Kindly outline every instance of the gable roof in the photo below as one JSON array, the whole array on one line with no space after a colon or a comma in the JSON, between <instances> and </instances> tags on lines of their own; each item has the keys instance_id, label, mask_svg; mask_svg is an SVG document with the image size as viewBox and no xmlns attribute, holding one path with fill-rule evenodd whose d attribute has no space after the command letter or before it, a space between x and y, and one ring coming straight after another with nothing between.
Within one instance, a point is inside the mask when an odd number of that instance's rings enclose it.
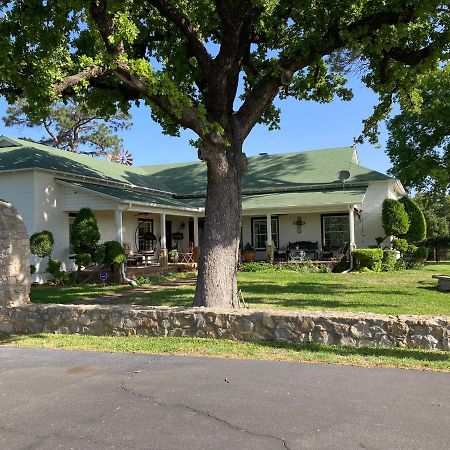
<instances>
[{"instance_id":1,"label":"gable roof","mask_svg":"<svg viewBox=\"0 0 450 450\"><path fill-rule=\"evenodd\" d=\"M84 155L61 150L20 139L6 138L2 136L0 140L0 171L8 171L35 168L83 178L93 184L117 184L129 189L134 189L172 196L179 199L194 197L204 197L206 192L206 163L197 162L144 166L127 166ZM392 179L386 175L359 165L355 159L355 149L351 147L344 147L301 152L265 155L248 158L248 167L243 180L243 195L252 195L275 192L295 192L307 190L342 189L342 184L338 179L337 173L341 170L349 170L351 175L344 185L349 186L367 186L369 182Z\"/></svg>"}]
</instances>

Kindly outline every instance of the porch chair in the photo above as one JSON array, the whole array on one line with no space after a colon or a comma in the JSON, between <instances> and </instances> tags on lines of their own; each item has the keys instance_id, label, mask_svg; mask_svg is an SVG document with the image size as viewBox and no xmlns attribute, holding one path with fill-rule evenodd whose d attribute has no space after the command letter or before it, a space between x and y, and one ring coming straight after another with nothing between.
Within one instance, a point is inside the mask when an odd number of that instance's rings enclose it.
<instances>
[{"instance_id":1,"label":"porch chair","mask_svg":"<svg viewBox=\"0 0 450 450\"><path fill-rule=\"evenodd\" d=\"M183 252L179 253L179 262L182 263L192 264L194 263L193 256L193 250L194 246L193 242L189 242L188 246L188 250L185 252Z\"/></svg>"}]
</instances>

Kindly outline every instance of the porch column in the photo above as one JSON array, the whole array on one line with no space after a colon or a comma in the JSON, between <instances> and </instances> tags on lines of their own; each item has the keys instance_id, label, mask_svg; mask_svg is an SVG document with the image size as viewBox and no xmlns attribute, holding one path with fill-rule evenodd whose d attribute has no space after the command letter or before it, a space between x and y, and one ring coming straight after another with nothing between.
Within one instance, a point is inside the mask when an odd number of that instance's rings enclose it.
<instances>
[{"instance_id":1,"label":"porch column","mask_svg":"<svg viewBox=\"0 0 450 450\"><path fill-rule=\"evenodd\" d=\"M160 256L159 258L160 266L166 268L168 265L168 254L166 246L166 214L161 212L160 217L160 227L161 231L160 246Z\"/></svg>"},{"instance_id":2,"label":"porch column","mask_svg":"<svg viewBox=\"0 0 450 450\"><path fill-rule=\"evenodd\" d=\"M115 222L116 240L121 244L123 244L123 224L122 211L118 205L115 209Z\"/></svg>"},{"instance_id":3,"label":"porch column","mask_svg":"<svg viewBox=\"0 0 450 450\"><path fill-rule=\"evenodd\" d=\"M266 248L267 260L272 261L273 259L274 252L272 238L271 216L271 214L267 214L267 235Z\"/></svg>"},{"instance_id":4,"label":"porch column","mask_svg":"<svg viewBox=\"0 0 450 450\"><path fill-rule=\"evenodd\" d=\"M349 228L350 240L349 245L350 243L350 248L352 251L355 247L355 235L354 216L354 205L351 205L349 211Z\"/></svg>"},{"instance_id":5,"label":"porch column","mask_svg":"<svg viewBox=\"0 0 450 450\"><path fill-rule=\"evenodd\" d=\"M199 245L198 224L198 217L194 215L193 220L193 232L194 236L193 249L193 259L195 263L198 263L199 249Z\"/></svg>"}]
</instances>

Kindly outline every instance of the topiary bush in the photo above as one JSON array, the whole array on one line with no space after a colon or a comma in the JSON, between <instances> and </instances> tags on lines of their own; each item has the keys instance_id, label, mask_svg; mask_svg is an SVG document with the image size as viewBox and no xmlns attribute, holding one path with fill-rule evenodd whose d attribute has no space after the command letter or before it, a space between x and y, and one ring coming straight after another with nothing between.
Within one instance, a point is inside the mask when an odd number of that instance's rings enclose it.
<instances>
[{"instance_id":1,"label":"topiary bush","mask_svg":"<svg viewBox=\"0 0 450 450\"><path fill-rule=\"evenodd\" d=\"M422 242L426 237L426 221L424 215L422 211L415 201L408 197L403 197L400 201L402 205L403 205L409 220L409 228L407 232L401 236L409 242L412 243Z\"/></svg>"},{"instance_id":2,"label":"topiary bush","mask_svg":"<svg viewBox=\"0 0 450 450\"><path fill-rule=\"evenodd\" d=\"M53 234L49 231L45 230L40 232L34 233L30 238L30 252L40 258L49 257L51 256L52 251L54 243L54 239Z\"/></svg>"},{"instance_id":3,"label":"topiary bush","mask_svg":"<svg viewBox=\"0 0 450 450\"><path fill-rule=\"evenodd\" d=\"M397 239L393 239L392 244L393 248L403 254L404 253L407 251L408 247L408 243L406 239L399 238Z\"/></svg>"},{"instance_id":4,"label":"topiary bush","mask_svg":"<svg viewBox=\"0 0 450 450\"><path fill-rule=\"evenodd\" d=\"M382 260L381 269L383 272L394 271L397 259L396 256L396 250L392 250L386 249L384 250L383 251L383 255Z\"/></svg>"},{"instance_id":5,"label":"topiary bush","mask_svg":"<svg viewBox=\"0 0 450 450\"><path fill-rule=\"evenodd\" d=\"M81 266L89 265L98 246L98 242L100 239L100 234L95 216L89 208L82 208L77 214L71 229L70 238L75 253L83 255L83 256L79 258L75 257L75 261L78 266L78 270L81 270ZM78 264L77 259L79 262L82 258L85 263L87 260L85 254L90 256L89 264Z\"/></svg>"},{"instance_id":6,"label":"topiary bush","mask_svg":"<svg viewBox=\"0 0 450 450\"><path fill-rule=\"evenodd\" d=\"M427 247L421 246L419 247L417 247L417 248L413 254L413 257L418 260L424 262L427 260L429 252Z\"/></svg>"},{"instance_id":7,"label":"topiary bush","mask_svg":"<svg viewBox=\"0 0 450 450\"><path fill-rule=\"evenodd\" d=\"M382 206L382 223L386 236L399 236L403 235L408 232L409 226L409 221L408 216L403 205L399 201L392 199L384 199Z\"/></svg>"},{"instance_id":8,"label":"topiary bush","mask_svg":"<svg viewBox=\"0 0 450 450\"><path fill-rule=\"evenodd\" d=\"M381 271L382 266L383 254L383 249L358 249L352 251L354 266L355 270L360 270L365 268L373 271L377 272Z\"/></svg>"},{"instance_id":9,"label":"topiary bush","mask_svg":"<svg viewBox=\"0 0 450 450\"><path fill-rule=\"evenodd\" d=\"M105 252L103 261L105 264L109 264L114 265L123 263L126 261L126 257L124 249L122 245L117 241L108 241L103 244L105 248Z\"/></svg>"},{"instance_id":10,"label":"topiary bush","mask_svg":"<svg viewBox=\"0 0 450 450\"><path fill-rule=\"evenodd\" d=\"M92 258L90 254L88 253L80 253L76 254L74 259L76 264L77 264L79 270L81 270L81 266L86 267L90 265L92 261Z\"/></svg>"}]
</instances>

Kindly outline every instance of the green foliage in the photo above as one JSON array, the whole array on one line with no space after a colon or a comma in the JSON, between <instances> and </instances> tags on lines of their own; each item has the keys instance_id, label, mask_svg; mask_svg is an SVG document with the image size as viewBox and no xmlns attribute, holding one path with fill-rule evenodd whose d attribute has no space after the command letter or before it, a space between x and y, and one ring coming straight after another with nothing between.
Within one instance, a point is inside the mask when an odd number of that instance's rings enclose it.
<instances>
[{"instance_id":1,"label":"green foliage","mask_svg":"<svg viewBox=\"0 0 450 450\"><path fill-rule=\"evenodd\" d=\"M126 260L125 252L122 246L119 242L115 241L106 241L104 244L105 249L105 253L103 262L106 264L120 264L125 262Z\"/></svg>"},{"instance_id":2,"label":"green foliage","mask_svg":"<svg viewBox=\"0 0 450 450\"><path fill-rule=\"evenodd\" d=\"M415 243L423 241L426 237L426 223L424 215L422 211L415 201L408 197L403 197L400 201L404 207L409 220L409 229L402 237L406 239L409 243Z\"/></svg>"},{"instance_id":3,"label":"green foliage","mask_svg":"<svg viewBox=\"0 0 450 450\"><path fill-rule=\"evenodd\" d=\"M79 253L75 255L75 262L80 270L82 266L85 267L89 266L90 265L92 261L92 257L91 254L87 253Z\"/></svg>"},{"instance_id":4,"label":"green foliage","mask_svg":"<svg viewBox=\"0 0 450 450\"><path fill-rule=\"evenodd\" d=\"M402 253L402 254L406 252L408 248L408 243L406 239L399 238L397 239L393 239L392 241L392 245L395 250L397 250Z\"/></svg>"},{"instance_id":5,"label":"green foliage","mask_svg":"<svg viewBox=\"0 0 450 450\"><path fill-rule=\"evenodd\" d=\"M427 239L431 239L443 237L449 235L450 219L450 195L432 195L423 193L419 193L414 199L422 210L424 214L427 226Z\"/></svg>"},{"instance_id":6,"label":"green foliage","mask_svg":"<svg viewBox=\"0 0 450 450\"><path fill-rule=\"evenodd\" d=\"M389 138L387 144L387 152L394 167L389 171L401 180L405 187L441 193L447 192L450 185L450 157L448 144L450 137L450 103L448 99L450 91L450 64L447 64L436 70L429 71L419 78L413 92L419 95L420 101L417 107L411 108L410 103L406 98L402 105L401 112L388 121Z\"/></svg>"},{"instance_id":7,"label":"green foliage","mask_svg":"<svg viewBox=\"0 0 450 450\"><path fill-rule=\"evenodd\" d=\"M101 244L97 246L94 253L92 257L92 261L95 263L103 264L105 260L106 251L106 247L105 244Z\"/></svg>"},{"instance_id":8,"label":"green foliage","mask_svg":"<svg viewBox=\"0 0 450 450\"><path fill-rule=\"evenodd\" d=\"M26 100L20 99L13 105L8 107L7 115L2 118L6 126L22 128L39 128L48 135L40 139L40 143L73 152L79 152L83 146L83 151L89 150L93 151L98 155L103 155L107 152L111 152L123 148L123 140L116 135L117 131L127 129L131 126L130 120L131 116L120 111L108 116L104 116L94 107L90 107L84 102L76 103L69 100L68 104L60 103L55 103L50 106L48 113L44 118L37 118L28 115L30 107Z\"/></svg>"},{"instance_id":9,"label":"green foliage","mask_svg":"<svg viewBox=\"0 0 450 450\"><path fill-rule=\"evenodd\" d=\"M61 262L62 261L58 260L51 259L48 261L47 272L51 274L58 283L64 283L68 281L69 279L69 274L63 271L61 271Z\"/></svg>"},{"instance_id":10,"label":"green foliage","mask_svg":"<svg viewBox=\"0 0 450 450\"><path fill-rule=\"evenodd\" d=\"M382 222L384 230L387 236L399 236L404 234L408 231L409 227L409 221L408 216L403 205L399 201L392 199L384 199L382 206Z\"/></svg>"},{"instance_id":11,"label":"green foliage","mask_svg":"<svg viewBox=\"0 0 450 450\"><path fill-rule=\"evenodd\" d=\"M357 249L352 251L353 260L355 270L360 270L364 268L368 269L371 271L380 272L382 268L383 253L383 249Z\"/></svg>"},{"instance_id":12,"label":"green foliage","mask_svg":"<svg viewBox=\"0 0 450 450\"><path fill-rule=\"evenodd\" d=\"M413 244L408 244L405 254L409 257L414 257L415 252L416 252L418 247Z\"/></svg>"},{"instance_id":13,"label":"green foliage","mask_svg":"<svg viewBox=\"0 0 450 450\"><path fill-rule=\"evenodd\" d=\"M49 231L45 230L40 232L34 233L30 238L30 249L31 253L39 257L39 258L50 257L53 247L54 243L54 239L53 234Z\"/></svg>"},{"instance_id":14,"label":"green foliage","mask_svg":"<svg viewBox=\"0 0 450 450\"><path fill-rule=\"evenodd\" d=\"M258 262L257 261L253 261L243 264L241 264L239 268L240 272L255 272L269 270L274 269L274 265L270 262L266 262L262 261Z\"/></svg>"},{"instance_id":15,"label":"green foliage","mask_svg":"<svg viewBox=\"0 0 450 450\"><path fill-rule=\"evenodd\" d=\"M350 264L346 256L342 256L338 262L333 266L332 272L335 273L341 273L350 268Z\"/></svg>"},{"instance_id":16,"label":"green foliage","mask_svg":"<svg viewBox=\"0 0 450 450\"><path fill-rule=\"evenodd\" d=\"M95 216L89 208L83 208L78 213L74 220L71 230L70 239L77 257L75 261L80 269L81 265L86 266L90 264L92 260L98 246L98 242L100 238L100 234ZM87 256L84 255L89 255L89 262L87 262Z\"/></svg>"},{"instance_id":17,"label":"green foliage","mask_svg":"<svg viewBox=\"0 0 450 450\"><path fill-rule=\"evenodd\" d=\"M384 272L392 271L395 270L395 265L397 260L396 257L396 251L394 250L385 249L384 251L383 249L383 255L382 259L381 270Z\"/></svg>"},{"instance_id":18,"label":"green foliage","mask_svg":"<svg viewBox=\"0 0 450 450\"><path fill-rule=\"evenodd\" d=\"M426 261L426 260L428 257L429 252L427 247L423 246L419 246L415 251L413 255L414 258L420 261Z\"/></svg>"}]
</instances>

